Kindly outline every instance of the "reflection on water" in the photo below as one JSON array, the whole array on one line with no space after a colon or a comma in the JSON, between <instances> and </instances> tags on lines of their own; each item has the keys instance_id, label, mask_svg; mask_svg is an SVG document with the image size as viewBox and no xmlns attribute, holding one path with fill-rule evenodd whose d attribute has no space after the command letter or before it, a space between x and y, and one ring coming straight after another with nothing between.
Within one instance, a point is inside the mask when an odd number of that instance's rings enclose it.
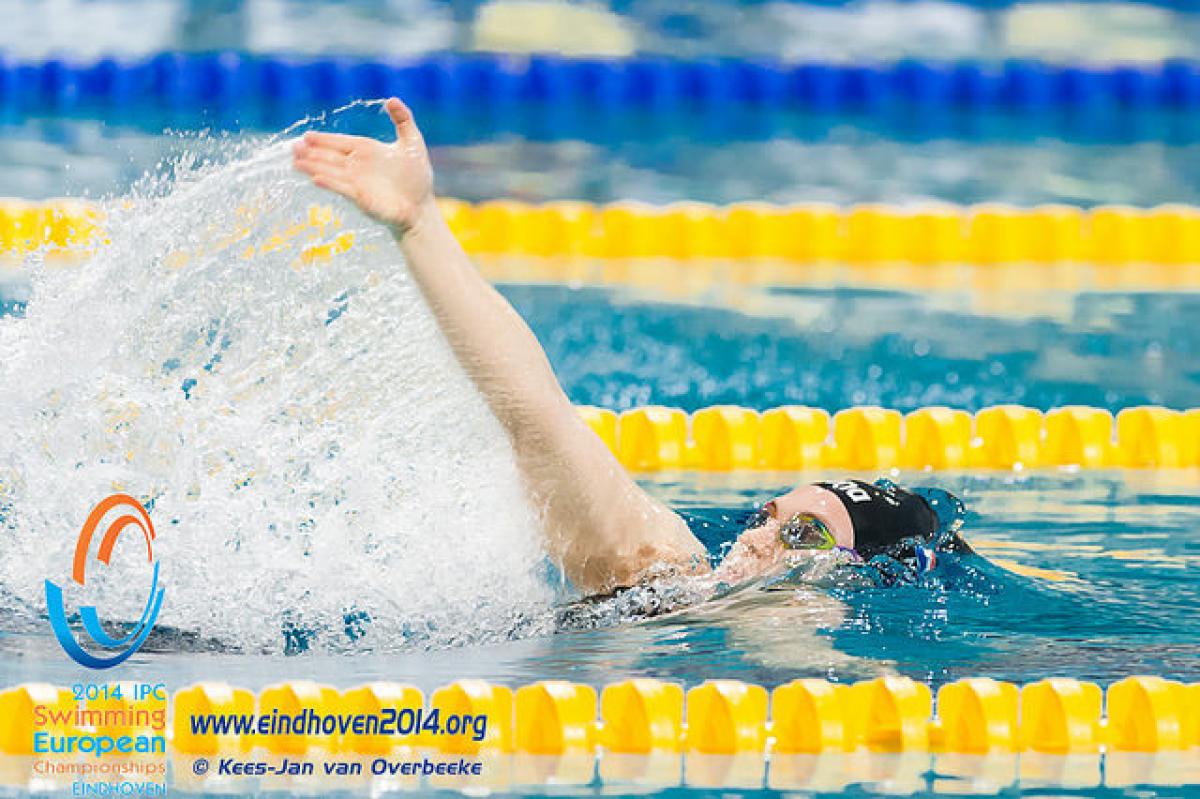
<instances>
[{"instance_id":1,"label":"reflection on water","mask_svg":"<svg viewBox=\"0 0 1200 799\"><path fill-rule=\"evenodd\" d=\"M1055 796L1179 796L1177 785L1195 785L1195 758L1181 752L1119 752L1049 755L1036 752L976 754L868 751L810 754L741 752L737 756L661 750L648 754L571 752L561 755L489 752L465 761L481 763L481 776L401 776L389 770L403 764L458 763L462 756L412 753L400 750L384 755L331 754L315 748L306 754L273 754L258 750L253 762L265 763L269 776L233 778L204 769L212 759L175 753L167 757L134 756L120 761L178 792L229 795L235 789L244 796L292 792L302 795L380 795L405 791L427 796L450 797L481 794L502 797L524 797L532 795L693 797L709 789L714 796L779 796L778 791L803 791L805 796L966 795L1045 796L1051 787ZM72 779L67 761L0 755L0 787L35 785L40 793L70 791ZM326 776L325 765L348 764L348 776ZM296 771L275 776L274 769ZM300 772L311 763L311 776Z\"/></svg>"}]
</instances>

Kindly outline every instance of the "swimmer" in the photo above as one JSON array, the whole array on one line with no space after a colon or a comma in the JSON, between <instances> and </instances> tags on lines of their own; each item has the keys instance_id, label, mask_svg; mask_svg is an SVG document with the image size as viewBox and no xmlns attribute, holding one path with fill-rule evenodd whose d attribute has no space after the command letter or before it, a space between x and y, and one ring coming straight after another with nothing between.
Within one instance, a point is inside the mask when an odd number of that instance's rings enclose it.
<instances>
[{"instance_id":1,"label":"swimmer","mask_svg":"<svg viewBox=\"0 0 1200 799\"><path fill-rule=\"evenodd\" d=\"M956 532L962 506L952 495L935 489L914 493L884 481L874 484L851 480L803 485L767 503L752 519L720 564L712 568L704 547L680 516L640 488L576 411L559 384L539 341L512 306L480 275L448 227L434 199L432 167L424 141L407 106L393 97L384 105L397 133L395 143L341 134L308 131L294 146L293 164L317 186L342 195L391 230L410 271L454 353L511 439L516 461L532 505L540 511L547 552L578 590L593 597L672 576L704 576L703 583L733 585L776 571L799 553L838 550L853 559L867 559L903 546L966 548Z\"/></svg>"}]
</instances>

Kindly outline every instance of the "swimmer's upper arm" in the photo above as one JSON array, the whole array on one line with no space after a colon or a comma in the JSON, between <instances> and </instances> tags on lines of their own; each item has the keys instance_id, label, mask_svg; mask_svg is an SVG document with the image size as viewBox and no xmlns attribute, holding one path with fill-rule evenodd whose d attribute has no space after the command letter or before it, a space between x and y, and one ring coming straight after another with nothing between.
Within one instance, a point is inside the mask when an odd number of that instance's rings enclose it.
<instances>
[{"instance_id":1,"label":"swimmer's upper arm","mask_svg":"<svg viewBox=\"0 0 1200 799\"><path fill-rule=\"evenodd\" d=\"M586 593L604 593L664 571L695 573L708 571L706 552L682 518L639 487L555 385L557 397L540 420L530 422L530 428L513 439L533 499L543 510L543 520L550 552L562 565L572 583Z\"/></svg>"}]
</instances>

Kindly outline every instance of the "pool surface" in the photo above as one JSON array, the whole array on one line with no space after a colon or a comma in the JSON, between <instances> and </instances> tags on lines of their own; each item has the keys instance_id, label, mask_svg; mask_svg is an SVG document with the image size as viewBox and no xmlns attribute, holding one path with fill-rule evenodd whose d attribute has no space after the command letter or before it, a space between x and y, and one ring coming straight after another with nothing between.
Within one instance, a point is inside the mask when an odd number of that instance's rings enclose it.
<instances>
[{"instance_id":1,"label":"pool surface","mask_svg":"<svg viewBox=\"0 0 1200 799\"><path fill-rule=\"evenodd\" d=\"M848 680L894 672L937 684L964 676L986 676L1022 683L1057 674L1104 682L1150 672L1191 681L1200 676L1200 626L1193 612L1200 590L1192 576L1200 557L1200 505L1193 472L1064 472L892 474L897 481L940 485L961 494L970 509L965 535L980 554L949 565L944 575L914 584L885 585L833 577L783 590L753 590L669 617L554 635L516 632L519 640L431 651L391 641L380 656L369 635L347 655L322 653L320 644L297 656L222 653L220 639L195 651L142 651L133 662L138 672L179 686L215 673L252 688L277 679L279 672L347 685L373 679L400 679L428 689L460 677L480 677L518 684L555 676L596 684L649 675L691 683L722 676L774 685L802 675ZM865 402L906 409L938 403L971 409L1012 401L1045 408L1073 402L1116 408L1144 402L1184 405L1196 389L1194 332L1189 332L1193 295L1105 294L1065 297L1058 315L964 315L957 297L849 290L762 292L757 312L722 304L673 304L627 290L510 286L504 290L539 333L572 400L618 408L659 402L691 409L720 402L762 407L805 403L833 410ZM796 483L831 477L831 473L750 473L674 473L647 478L647 488L696 521L698 533L715 556L728 541L732 519ZM65 682L80 678L45 630L34 627L0 636L0 685L42 675ZM450 547L471 547L471 536L450 535Z\"/></svg>"},{"instance_id":2,"label":"pool surface","mask_svg":"<svg viewBox=\"0 0 1200 799\"><path fill-rule=\"evenodd\" d=\"M821 583L786 590L752 591L665 618L481 646L374 656L370 652L333 656L314 652L295 657L262 657L246 653L142 651L130 662L139 676L179 687L217 673L233 683L257 689L286 673L290 678L319 680L345 687L377 679L408 681L428 691L459 678L481 678L516 685L554 677L599 685L626 678L649 676L692 684L724 676L773 686L805 675L847 681L895 672L937 685L963 677L984 676L1021 683L1061 674L1106 683L1131 674L1158 674L1193 682L1200 678L1200 628L1193 613L1200 591L1191 576L1200 560L1200 504L1191 475L1109 473L982 476L948 474L912 476L915 482L940 485L960 493L971 510L964 534L982 557L964 559L941 580L889 586ZM676 507L699 516L747 508L800 481L832 476L826 473L748 476L684 475L656 478L648 487ZM0 637L0 681L7 685L36 678L68 684L88 674L67 662L48 633L33 632ZM715 552L725 542L706 536L704 527L698 531Z\"/></svg>"},{"instance_id":3,"label":"pool surface","mask_svg":"<svg viewBox=\"0 0 1200 799\"><path fill-rule=\"evenodd\" d=\"M214 672L254 688L286 672L348 683L388 675L425 686L471 674L515 682L555 675L597 683L648 672L689 682L722 675L773 683L804 674L843 680L893 671L936 683L970 674L1027 682L1053 673L1106 681L1139 671L1195 680L1200 642L1193 572L1197 553L1195 471L891 475L945 486L963 495L972 512L966 530L981 556L946 565L944 579L887 587L835 575L794 591L751 591L674 617L551 636L553 607L567 599L542 565L503 434L458 369L380 228L335 202L338 229L355 233L355 247L324 265L304 266L279 234L328 199L289 170L286 145L216 140L205 144L225 160L177 159L134 192L132 203L108 205L110 243L83 266L12 271L2 297L11 312L0 327L10 450L3 464L10 493L2 535L16 556L0 574L0 600L12 611L1 629L0 685L42 674L71 681L72 671L39 620L41 574L54 574L69 543L51 530L74 528L94 495L122 483L150 495L175 586L162 623L181 634L136 663L175 686ZM1027 289L1003 283L950 290L706 282L685 289L664 265L662 286L503 285L502 289L535 330L571 400L620 410L653 403L693 409L724 402L759 409L798 403L830 410L874 403L903 411L939 404L973 411L994 404L1191 407L1200 381L1196 293ZM649 487L675 507L702 516L748 509L788 486L819 475L658 474ZM124 587L117 576L104 589L117 608L140 601L139 578ZM729 521L699 531L715 557L737 528Z\"/></svg>"}]
</instances>

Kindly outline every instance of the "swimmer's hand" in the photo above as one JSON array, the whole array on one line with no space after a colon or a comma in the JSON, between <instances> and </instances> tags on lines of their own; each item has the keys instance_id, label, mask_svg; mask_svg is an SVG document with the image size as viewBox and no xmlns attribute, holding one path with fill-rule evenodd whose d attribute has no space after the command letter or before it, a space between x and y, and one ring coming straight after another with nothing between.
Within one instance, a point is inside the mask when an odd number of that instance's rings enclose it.
<instances>
[{"instance_id":1,"label":"swimmer's hand","mask_svg":"<svg viewBox=\"0 0 1200 799\"><path fill-rule=\"evenodd\" d=\"M420 224L433 206L432 169L425 144L408 107L397 98L390 98L384 107L395 127L396 141L390 144L366 137L309 131L293 147L293 166L310 177L316 186L336 192L354 202L363 212L392 228L401 237Z\"/></svg>"}]
</instances>

